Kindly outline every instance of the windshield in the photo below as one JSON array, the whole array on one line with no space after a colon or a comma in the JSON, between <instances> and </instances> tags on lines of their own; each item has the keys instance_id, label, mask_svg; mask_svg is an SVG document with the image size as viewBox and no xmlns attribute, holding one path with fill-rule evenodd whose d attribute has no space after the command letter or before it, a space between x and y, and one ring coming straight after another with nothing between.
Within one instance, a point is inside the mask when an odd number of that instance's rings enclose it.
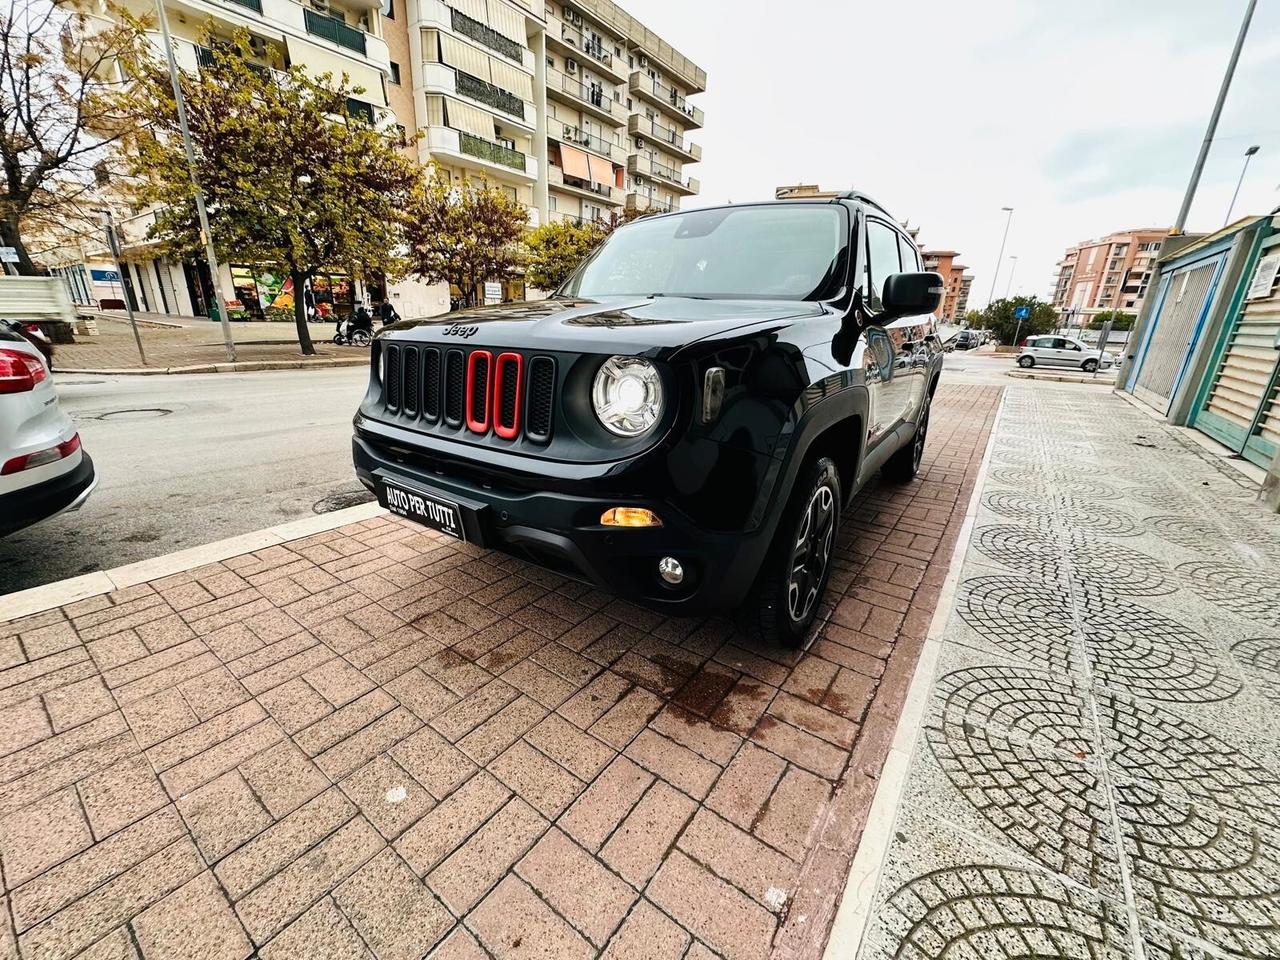
<instances>
[{"instance_id":1,"label":"windshield","mask_svg":"<svg viewBox=\"0 0 1280 960\"><path fill-rule=\"evenodd\" d=\"M570 297L643 296L656 295L713 298L758 298L800 300L818 298L842 267L848 234L843 206L836 204L782 204L708 209L638 221L618 230L559 292Z\"/></svg>"}]
</instances>

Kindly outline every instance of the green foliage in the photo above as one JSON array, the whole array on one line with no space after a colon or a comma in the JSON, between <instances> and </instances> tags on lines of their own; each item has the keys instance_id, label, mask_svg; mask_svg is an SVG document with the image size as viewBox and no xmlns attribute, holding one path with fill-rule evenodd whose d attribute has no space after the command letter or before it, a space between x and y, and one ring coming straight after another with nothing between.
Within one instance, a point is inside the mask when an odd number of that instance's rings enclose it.
<instances>
[{"instance_id":1,"label":"green foliage","mask_svg":"<svg viewBox=\"0 0 1280 960\"><path fill-rule=\"evenodd\" d=\"M984 319L981 311L971 309L966 311L962 319L963 325L973 329L980 329L983 327Z\"/></svg>"},{"instance_id":2,"label":"green foliage","mask_svg":"<svg viewBox=\"0 0 1280 960\"><path fill-rule=\"evenodd\" d=\"M525 240L529 253L526 269L526 282L544 290L556 290L577 268L583 261L609 234L609 227L603 223L554 220L530 231Z\"/></svg>"},{"instance_id":3,"label":"green foliage","mask_svg":"<svg viewBox=\"0 0 1280 960\"><path fill-rule=\"evenodd\" d=\"M500 282L516 277L525 257L522 241L528 218L525 208L509 194L486 183L468 180L452 183L436 174L417 184L408 208L407 227L410 269L428 283L446 282L459 290L465 307L475 303L478 287L487 281Z\"/></svg>"},{"instance_id":4,"label":"green foliage","mask_svg":"<svg viewBox=\"0 0 1280 960\"><path fill-rule=\"evenodd\" d=\"M1111 322L1113 331L1127 331L1132 329L1135 322L1135 315L1117 310L1100 311L1090 319L1088 326L1092 329L1100 329L1107 320Z\"/></svg>"},{"instance_id":5,"label":"green foliage","mask_svg":"<svg viewBox=\"0 0 1280 960\"><path fill-rule=\"evenodd\" d=\"M250 61L249 35L241 30L230 45L217 44L198 75L184 74L181 80L196 158L196 175L205 195L217 252L225 259L284 266L293 281L295 320L303 353L314 353L306 327L302 289L321 268L342 268L362 277L378 270L397 278L407 265L392 253L403 241L404 215L421 170L396 148L401 145L347 112L347 99L364 91L328 74L312 78L297 64L284 71L266 70ZM144 69L140 92L155 135L141 140L131 160L132 173L138 178L138 202L157 205L153 235L172 256L197 255L203 246L198 233L193 189L180 136L170 78L163 68Z\"/></svg>"},{"instance_id":6,"label":"green foliage","mask_svg":"<svg viewBox=\"0 0 1280 960\"><path fill-rule=\"evenodd\" d=\"M1058 313L1051 304L1039 300L1033 296L1017 296L1010 298L1004 298L994 301L980 312L980 320L971 324L976 327L991 330L1002 345L1013 345L1027 336L1049 333L1059 324ZM1031 317L1020 321L1014 317L1014 309L1020 306L1031 306Z\"/></svg>"}]
</instances>

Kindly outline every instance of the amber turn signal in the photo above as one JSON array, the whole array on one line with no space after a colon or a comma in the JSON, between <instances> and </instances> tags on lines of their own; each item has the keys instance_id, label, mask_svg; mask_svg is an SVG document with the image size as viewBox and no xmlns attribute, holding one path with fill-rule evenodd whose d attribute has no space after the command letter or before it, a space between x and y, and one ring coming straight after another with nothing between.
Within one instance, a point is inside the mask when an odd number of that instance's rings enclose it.
<instances>
[{"instance_id":1,"label":"amber turn signal","mask_svg":"<svg viewBox=\"0 0 1280 960\"><path fill-rule=\"evenodd\" d=\"M662 522L658 516L649 509L632 507L613 507L604 511L601 517L601 524L608 526L637 528L650 527L662 527Z\"/></svg>"}]
</instances>

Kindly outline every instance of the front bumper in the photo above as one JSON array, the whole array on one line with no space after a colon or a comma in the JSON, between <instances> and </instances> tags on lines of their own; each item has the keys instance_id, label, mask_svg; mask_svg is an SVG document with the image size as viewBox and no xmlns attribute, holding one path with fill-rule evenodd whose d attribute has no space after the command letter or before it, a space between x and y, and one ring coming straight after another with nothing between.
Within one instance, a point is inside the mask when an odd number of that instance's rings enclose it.
<instances>
[{"instance_id":1,"label":"front bumper","mask_svg":"<svg viewBox=\"0 0 1280 960\"><path fill-rule=\"evenodd\" d=\"M424 451L415 451L412 459L371 438L358 435L353 438L353 458L358 479L382 499L382 478L459 504L468 541L526 559L571 578L583 580L622 597L672 615L694 615L735 609L750 589L769 545L764 531L751 533L706 531L668 503L637 496L579 495L565 492L504 487L467 476L465 469L433 463ZM613 506L642 506L652 510L664 521L661 528L623 529L600 525L601 513ZM686 573L678 587L667 584L658 576L658 562L667 555L678 560Z\"/></svg>"},{"instance_id":2,"label":"front bumper","mask_svg":"<svg viewBox=\"0 0 1280 960\"><path fill-rule=\"evenodd\" d=\"M88 497L98 482L92 458L82 449L81 461L72 471L41 484L25 488L0 496L0 537L12 533L62 512L78 509Z\"/></svg>"}]
</instances>

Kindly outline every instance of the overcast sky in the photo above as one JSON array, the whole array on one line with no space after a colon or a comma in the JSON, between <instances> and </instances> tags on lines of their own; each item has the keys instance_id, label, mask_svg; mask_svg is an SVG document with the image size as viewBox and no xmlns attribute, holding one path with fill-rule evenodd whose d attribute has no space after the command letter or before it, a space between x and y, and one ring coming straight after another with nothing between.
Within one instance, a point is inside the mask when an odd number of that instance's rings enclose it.
<instances>
[{"instance_id":1,"label":"overcast sky","mask_svg":"<svg viewBox=\"0 0 1280 960\"><path fill-rule=\"evenodd\" d=\"M704 147L704 160L688 171L702 181L702 194L685 206L770 198L778 184L806 182L829 188L856 185L921 230L925 247L956 249L975 277L971 306L982 306L988 298L1004 223L1003 205L1016 208L995 295L1007 291L1011 255L1018 256L1012 292L1048 296L1055 264L1066 245L1125 228L1172 225L1243 14L1245 0L984 0L980 3L804 0L621 0L627 9L708 71L708 90L694 99L706 112L706 127L689 135ZM1187 228L1205 232L1221 227L1248 145L1259 144L1234 214L1267 213L1280 203L1280 0L1260 0Z\"/></svg>"}]
</instances>

